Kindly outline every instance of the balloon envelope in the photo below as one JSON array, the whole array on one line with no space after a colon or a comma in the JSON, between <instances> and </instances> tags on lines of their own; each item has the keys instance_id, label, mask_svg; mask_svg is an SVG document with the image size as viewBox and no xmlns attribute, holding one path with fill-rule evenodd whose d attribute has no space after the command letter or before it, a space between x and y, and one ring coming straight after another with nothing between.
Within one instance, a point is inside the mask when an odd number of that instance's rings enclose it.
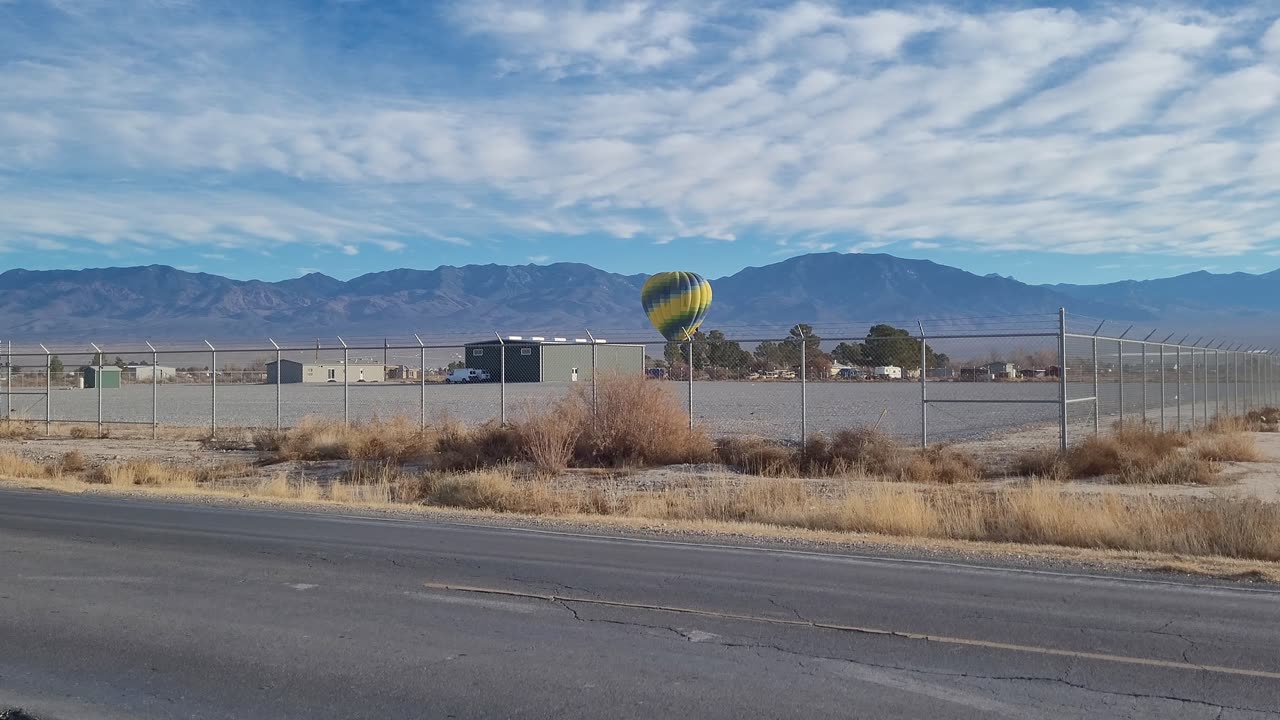
<instances>
[{"instance_id":1,"label":"balloon envelope","mask_svg":"<svg viewBox=\"0 0 1280 720\"><path fill-rule=\"evenodd\" d=\"M657 273L646 281L641 294L642 305L652 324L667 340L685 340L687 333L692 335L704 319L712 299L712 290L708 281L696 273L680 271Z\"/></svg>"}]
</instances>

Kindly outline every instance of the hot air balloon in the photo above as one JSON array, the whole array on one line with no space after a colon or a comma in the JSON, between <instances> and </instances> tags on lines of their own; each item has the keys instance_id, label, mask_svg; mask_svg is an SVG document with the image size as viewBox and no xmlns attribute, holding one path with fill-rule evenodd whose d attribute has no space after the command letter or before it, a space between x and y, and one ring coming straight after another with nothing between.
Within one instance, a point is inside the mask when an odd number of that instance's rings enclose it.
<instances>
[{"instance_id":1,"label":"hot air balloon","mask_svg":"<svg viewBox=\"0 0 1280 720\"><path fill-rule=\"evenodd\" d=\"M647 280L642 289L641 296L642 305L650 321L666 339L673 341L686 340L686 333L692 335L704 319L712 300L712 290L708 281L696 273L681 271L657 273Z\"/></svg>"}]
</instances>

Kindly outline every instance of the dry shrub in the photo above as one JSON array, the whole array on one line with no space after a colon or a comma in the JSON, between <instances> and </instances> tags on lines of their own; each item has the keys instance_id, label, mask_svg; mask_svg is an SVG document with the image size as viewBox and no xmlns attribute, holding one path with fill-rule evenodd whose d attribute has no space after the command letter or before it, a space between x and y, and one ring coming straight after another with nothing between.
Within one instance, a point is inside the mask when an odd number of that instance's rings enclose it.
<instances>
[{"instance_id":1,"label":"dry shrub","mask_svg":"<svg viewBox=\"0 0 1280 720\"><path fill-rule=\"evenodd\" d=\"M69 474L80 473L88 467L87 461L81 452L73 450L62 454L57 458L45 464L44 469L46 474L52 477L58 477Z\"/></svg>"},{"instance_id":2,"label":"dry shrub","mask_svg":"<svg viewBox=\"0 0 1280 720\"><path fill-rule=\"evenodd\" d=\"M1216 466L1208 460L1191 454L1177 453L1146 464L1127 464L1116 477L1116 481L1122 484L1211 485L1221 483Z\"/></svg>"},{"instance_id":3,"label":"dry shrub","mask_svg":"<svg viewBox=\"0 0 1280 720\"><path fill-rule=\"evenodd\" d=\"M434 505L479 510L533 514L555 514L576 513L584 510L584 503L578 494L554 489L549 483L538 481L517 482L512 473L504 470L488 470L465 473L430 476L423 480L427 489L426 501Z\"/></svg>"},{"instance_id":4,"label":"dry shrub","mask_svg":"<svg viewBox=\"0 0 1280 720\"><path fill-rule=\"evenodd\" d=\"M237 461L220 463L213 466L206 466L198 468L194 471L195 482L202 484L209 484L219 482L224 480L248 477L254 475L254 470L249 464Z\"/></svg>"},{"instance_id":5,"label":"dry shrub","mask_svg":"<svg viewBox=\"0 0 1280 720\"><path fill-rule=\"evenodd\" d=\"M578 464L591 466L656 465L705 462L714 458L714 447L702 429L690 428L687 411L663 383L650 382L643 376L610 374L602 376L598 382L595 410L578 441L575 456ZM580 395L580 401L590 407L590 399Z\"/></svg>"},{"instance_id":6,"label":"dry shrub","mask_svg":"<svg viewBox=\"0 0 1280 720\"><path fill-rule=\"evenodd\" d=\"M1243 419L1246 429L1256 432L1280 432L1280 409L1270 406L1261 408L1248 411Z\"/></svg>"},{"instance_id":7,"label":"dry shrub","mask_svg":"<svg viewBox=\"0 0 1280 720\"><path fill-rule=\"evenodd\" d=\"M33 439L39 436L35 424L27 421L9 420L7 421L0 421L0 439L11 440L26 440Z\"/></svg>"},{"instance_id":8,"label":"dry shrub","mask_svg":"<svg viewBox=\"0 0 1280 720\"><path fill-rule=\"evenodd\" d=\"M929 472L928 482L943 484L952 484L979 481L983 475L982 465L973 455L949 445L936 445L929 447L921 453Z\"/></svg>"},{"instance_id":9,"label":"dry shrub","mask_svg":"<svg viewBox=\"0 0 1280 720\"><path fill-rule=\"evenodd\" d=\"M721 462L745 473L771 477L790 477L800 473L798 454L794 449L756 436L732 436L721 439L716 449Z\"/></svg>"},{"instance_id":10,"label":"dry shrub","mask_svg":"<svg viewBox=\"0 0 1280 720\"><path fill-rule=\"evenodd\" d=\"M1210 427L1195 433L1166 432L1142 422L1118 424L1112 434L1087 437L1064 453L1041 448L1022 454L1014 463L1019 474L1055 480L1108 476L1121 484L1188 484L1207 485L1219 483L1215 462L1259 460L1260 455L1252 438L1243 432L1241 422L1223 418Z\"/></svg>"},{"instance_id":11,"label":"dry shrub","mask_svg":"<svg viewBox=\"0 0 1280 720\"><path fill-rule=\"evenodd\" d=\"M1192 454L1203 460L1223 462L1235 461L1242 462L1256 462L1263 459L1253 438L1241 431L1208 433L1194 440L1190 449Z\"/></svg>"},{"instance_id":12,"label":"dry shrub","mask_svg":"<svg viewBox=\"0 0 1280 720\"><path fill-rule=\"evenodd\" d=\"M472 429L456 421L446 421L439 427L433 466L439 470L467 471L511 463L522 455L518 436L513 429L490 422Z\"/></svg>"},{"instance_id":13,"label":"dry shrub","mask_svg":"<svg viewBox=\"0 0 1280 720\"><path fill-rule=\"evenodd\" d=\"M1014 461L1012 470L1017 475L1048 480L1065 480L1071 478L1072 469L1060 449L1049 447L1040 447L1020 453Z\"/></svg>"},{"instance_id":14,"label":"dry shrub","mask_svg":"<svg viewBox=\"0 0 1280 720\"><path fill-rule=\"evenodd\" d=\"M794 477L800 475L815 477L858 477L869 476L896 481L945 484L976 481L982 477L982 466L972 455L947 445L932 446L924 450L905 448L884 433L869 429L845 429L830 436L813 436L801 451L756 437L722 439L718 451L720 461L742 472L770 477Z\"/></svg>"},{"instance_id":15,"label":"dry shrub","mask_svg":"<svg viewBox=\"0 0 1280 720\"><path fill-rule=\"evenodd\" d=\"M540 410L531 401L525 408L522 418L513 425L517 440L528 460L542 473L555 473L566 469L573 458L575 449L589 419L589 409L574 396L552 404L544 410Z\"/></svg>"},{"instance_id":16,"label":"dry shrub","mask_svg":"<svg viewBox=\"0 0 1280 720\"><path fill-rule=\"evenodd\" d=\"M839 475L857 469L876 475L897 476L912 462L912 453L902 447L891 438L878 430L863 428L837 430L829 439L825 436L817 435L808 440L801 455L804 469L810 473L826 475Z\"/></svg>"},{"instance_id":17,"label":"dry shrub","mask_svg":"<svg viewBox=\"0 0 1280 720\"><path fill-rule=\"evenodd\" d=\"M83 426L72 426L68 432L69 436L74 439L84 439L93 437L95 433L87 427Z\"/></svg>"},{"instance_id":18,"label":"dry shrub","mask_svg":"<svg viewBox=\"0 0 1280 720\"><path fill-rule=\"evenodd\" d=\"M194 470L149 459L133 459L121 464L102 465L94 468L85 475L85 482L122 486L135 485L147 486L195 487L197 474Z\"/></svg>"},{"instance_id":19,"label":"dry shrub","mask_svg":"<svg viewBox=\"0 0 1280 720\"><path fill-rule=\"evenodd\" d=\"M292 481L285 472L277 472L267 479L259 481L252 489L252 494L265 497L301 499L301 500L316 501L323 499L323 489L317 484L302 477Z\"/></svg>"},{"instance_id":20,"label":"dry shrub","mask_svg":"<svg viewBox=\"0 0 1280 720\"><path fill-rule=\"evenodd\" d=\"M22 456L12 453L0 453L0 477L19 479L29 479L41 477L47 474L45 467Z\"/></svg>"},{"instance_id":21,"label":"dry shrub","mask_svg":"<svg viewBox=\"0 0 1280 720\"><path fill-rule=\"evenodd\" d=\"M329 419L306 418L296 427L283 431L261 430L252 434L251 443L256 449L274 453L279 460L322 460L351 459L399 462L424 457L431 453L435 445L435 434L404 418L344 424L340 421Z\"/></svg>"}]
</instances>

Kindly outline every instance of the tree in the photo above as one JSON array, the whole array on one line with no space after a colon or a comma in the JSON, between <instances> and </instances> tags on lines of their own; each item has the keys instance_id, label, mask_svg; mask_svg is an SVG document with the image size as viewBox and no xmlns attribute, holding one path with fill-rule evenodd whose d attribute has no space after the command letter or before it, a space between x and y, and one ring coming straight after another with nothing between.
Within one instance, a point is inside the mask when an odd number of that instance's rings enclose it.
<instances>
[{"instance_id":1,"label":"tree","mask_svg":"<svg viewBox=\"0 0 1280 720\"><path fill-rule=\"evenodd\" d=\"M696 371L703 371L715 378L729 377L747 369L751 362L751 354L742 349L739 343L729 340L721 330L711 330L705 333L699 330L693 333L693 366ZM667 342L664 348L664 356L666 367L674 371L687 367L689 360L689 350L687 342Z\"/></svg>"},{"instance_id":2,"label":"tree","mask_svg":"<svg viewBox=\"0 0 1280 720\"><path fill-rule=\"evenodd\" d=\"M49 372L54 375L62 375L65 371L63 361L56 355L52 355L49 360Z\"/></svg>"},{"instance_id":3,"label":"tree","mask_svg":"<svg viewBox=\"0 0 1280 720\"><path fill-rule=\"evenodd\" d=\"M866 366L880 366L889 365L911 370L920 369L920 341L908 331L885 324L879 324L870 328L863 342L854 344L842 343L834 349L833 356L837 360L851 365ZM926 361L930 367L946 366L951 361L946 355L937 353L931 348L927 348Z\"/></svg>"},{"instance_id":4,"label":"tree","mask_svg":"<svg viewBox=\"0 0 1280 720\"><path fill-rule=\"evenodd\" d=\"M874 364L866 357L866 348L864 344L860 343L853 343L841 342L832 350L832 356L835 361L851 366L870 366Z\"/></svg>"},{"instance_id":5,"label":"tree","mask_svg":"<svg viewBox=\"0 0 1280 720\"><path fill-rule=\"evenodd\" d=\"M801 348L803 347L807 376L824 377L828 375L831 364L831 359L821 348L821 339L809 324L797 324L791 328L787 337L780 343L784 349L784 353L789 365L798 367L801 360Z\"/></svg>"},{"instance_id":6,"label":"tree","mask_svg":"<svg viewBox=\"0 0 1280 720\"><path fill-rule=\"evenodd\" d=\"M126 368L127 364L120 356L116 356L112 364L121 369L122 370Z\"/></svg>"}]
</instances>

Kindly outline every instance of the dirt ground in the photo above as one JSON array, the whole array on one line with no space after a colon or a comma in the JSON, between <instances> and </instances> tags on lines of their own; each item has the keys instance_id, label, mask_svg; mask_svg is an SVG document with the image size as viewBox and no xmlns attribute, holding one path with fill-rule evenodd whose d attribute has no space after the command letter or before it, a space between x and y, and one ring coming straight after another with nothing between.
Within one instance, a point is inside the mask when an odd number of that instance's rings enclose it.
<instances>
[{"instance_id":1,"label":"dirt ground","mask_svg":"<svg viewBox=\"0 0 1280 720\"><path fill-rule=\"evenodd\" d=\"M10 452L44 463L72 451L80 452L90 465L119 463L138 458L192 467L241 466L244 480L267 478L281 472L323 483L349 469L348 461L322 461L263 464L260 455L253 450L217 449L189 440L39 438L26 440L0 440L0 453ZM1264 460L1260 462L1222 464L1223 483L1212 486L1190 485L1119 485L1102 478L1064 482L1060 487L1074 492L1197 498L1255 498L1268 502L1280 502L1280 433L1252 433ZM589 486L625 490L651 490L717 483L735 485L750 479L722 465L704 464L629 470L569 470L556 480L566 486ZM984 447L964 447L996 468L1023 448L1020 443L1007 440L981 443ZM815 486L835 488L853 484L873 485L873 481L810 479ZM997 477L984 482L993 487L1025 483L1023 478Z\"/></svg>"}]
</instances>

